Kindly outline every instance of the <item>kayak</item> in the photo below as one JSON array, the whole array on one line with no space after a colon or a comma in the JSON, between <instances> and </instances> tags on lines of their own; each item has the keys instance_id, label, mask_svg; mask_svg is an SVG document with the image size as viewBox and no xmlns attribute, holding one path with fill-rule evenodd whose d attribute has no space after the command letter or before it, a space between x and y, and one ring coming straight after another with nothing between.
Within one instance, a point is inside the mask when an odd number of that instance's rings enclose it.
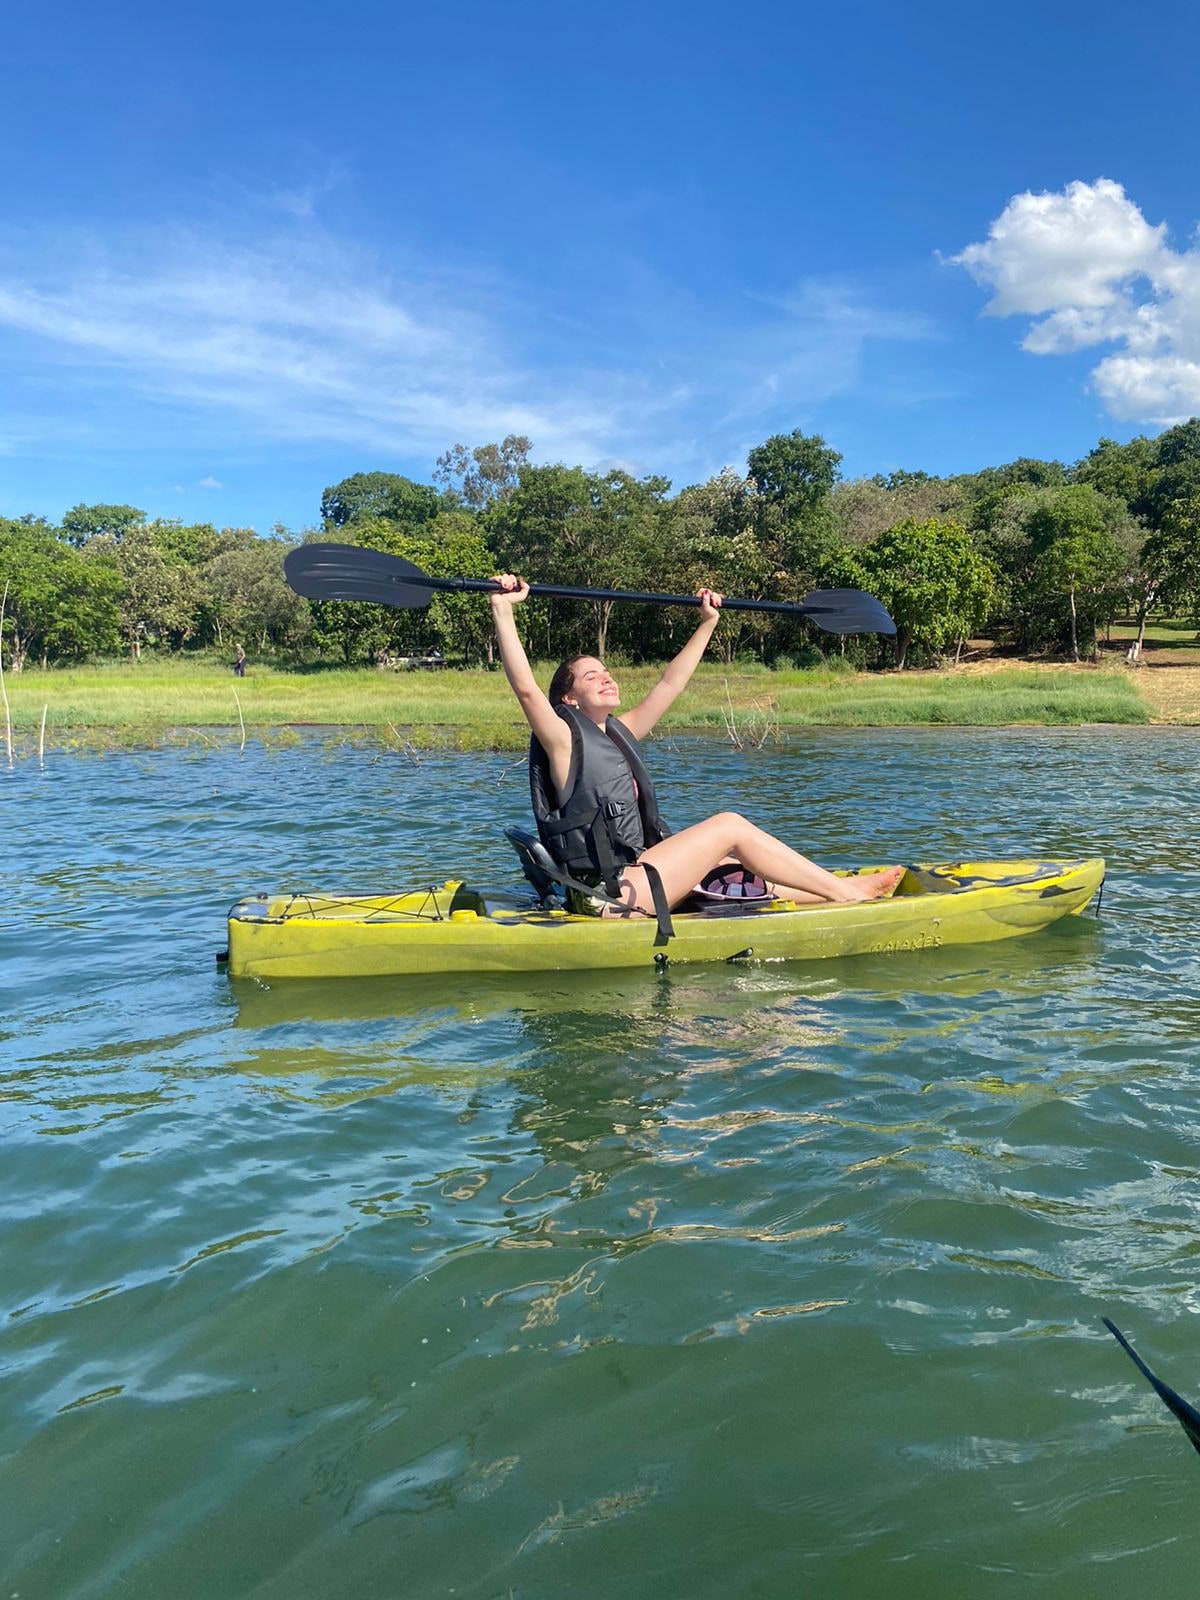
<instances>
[{"instance_id":1,"label":"kayak","mask_svg":"<svg viewBox=\"0 0 1200 1600\"><path fill-rule=\"evenodd\" d=\"M231 976L262 979L355 977L585 970L733 960L806 960L866 954L888 956L1025 935L1084 909L1103 883L1104 861L1017 860L909 866L892 897L870 901L802 906L786 901L720 902L699 911L673 912L674 936L664 940L653 918L597 918L556 909L520 908L452 879L439 886L376 895L262 894L240 900L229 912L227 959Z\"/></svg>"}]
</instances>

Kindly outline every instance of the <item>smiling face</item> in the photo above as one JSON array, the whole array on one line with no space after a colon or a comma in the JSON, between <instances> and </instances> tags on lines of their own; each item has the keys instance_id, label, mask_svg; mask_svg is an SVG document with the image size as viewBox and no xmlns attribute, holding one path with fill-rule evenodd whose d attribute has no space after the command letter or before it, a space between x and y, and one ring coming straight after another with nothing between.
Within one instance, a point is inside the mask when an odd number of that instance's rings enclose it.
<instances>
[{"instance_id":1,"label":"smiling face","mask_svg":"<svg viewBox=\"0 0 1200 1600\"><path fill-rule=\"evenodd\" d=\"M619 687L598 658L583 656L573 662L573 680L571 686L563 695L563 703L577 707L584 715L601 723L620 705Z\"/></svg>"}]
</instances>

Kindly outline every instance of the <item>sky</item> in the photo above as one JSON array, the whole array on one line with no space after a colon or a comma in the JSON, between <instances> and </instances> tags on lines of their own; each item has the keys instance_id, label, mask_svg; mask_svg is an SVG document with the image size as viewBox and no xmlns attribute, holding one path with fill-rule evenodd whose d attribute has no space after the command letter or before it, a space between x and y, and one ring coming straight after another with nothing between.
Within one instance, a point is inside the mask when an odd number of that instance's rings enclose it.
<instances>
[{"instance_id":1,"label":"sky","mask_svg":"<svg viewBox=\"0 0 1200 1600\"><path fill-rule=\"evenodd\" d=\"M769 435L801 428L840 450L847 478L903 468L950 474L1027 455L1077 460L1104 435L1124 440L1200 412L1200 121L1194 111L1195 14L1172 0L1140 19L1111 4L878 4L542 3L220 0L178 5L7 0L2 39L6 110L0 140L0 515L59 516L77 502L133 503L151 515L266 530L317 524L323 488L357 471L389 470L427 482L442 451L527 434L534 460L666 474L678 488L735 465Z\"/></svg>"}]
</instances>

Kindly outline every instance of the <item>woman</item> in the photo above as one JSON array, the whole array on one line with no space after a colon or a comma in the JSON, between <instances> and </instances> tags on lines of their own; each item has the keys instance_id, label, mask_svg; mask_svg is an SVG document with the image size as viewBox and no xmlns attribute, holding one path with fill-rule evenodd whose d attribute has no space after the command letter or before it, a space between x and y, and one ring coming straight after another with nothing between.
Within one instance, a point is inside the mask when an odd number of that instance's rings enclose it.
<instances>
[{"instance_id":1,"label":"woman","mask_svg":"<svg viewBox=\"0 0 1200 1600\"><path fill-rule=\"evenodd\" d=\"M516 628L513 607L528 598L529 586L513 574L499 574L503 588L490 596L503 667L532 731L531 784L539 831L551 854L581 882L605 886L617 906L597 898L590 908L601 915L655 914L655 876L670 907L678 905L718 868L741 868L764 879L764 892L802 904L867 900L890 895L903 874L902 866L855 878L838 878L734 812L724 811L678 833L667 834L658 820L653 792L638 746L688 684L718 623L722 595L701 589L701 621L690 639L667 666L658 682L638 705L616 716L620 700L617 684L598 659L587 655L570 658L555 671L548 697L537 685Z\"/></svg>"}]
</instances>

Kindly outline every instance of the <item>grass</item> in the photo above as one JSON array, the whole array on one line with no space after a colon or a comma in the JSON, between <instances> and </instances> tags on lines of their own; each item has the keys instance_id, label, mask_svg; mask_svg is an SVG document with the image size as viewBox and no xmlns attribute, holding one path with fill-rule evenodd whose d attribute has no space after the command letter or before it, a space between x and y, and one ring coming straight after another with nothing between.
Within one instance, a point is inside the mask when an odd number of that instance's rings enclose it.
<instances>
[{"instance_id":1,"label":"grass","mask_svg":"<svg viewBox=\"0 0 1200 1600\"><path fill-rule=\"evenodd\" d=\"M370 669L286 671L254 664L245 680L235 680L226 668L187 659L148 659L136 666L126 662L6 676L15 732L22 749L36 741L43 707L47 707L47 743L56 748L138 746L240 739L238 700L250 736L287 740L306 727L326 727L344 737L375 739L392 746L520 749L528 734L502 674L479 671L384 673ZM1095 668L1000 667L984 674L959 671L862 674L828 668L778 671L704 664L661 726L664 732L708 731L759 744L799 726L848 726L1142 723L1151 719L1133 673ZM656 681L657 669L642 666L619 672L625 705L635 702ZM548 680L550 668L541 666L538 678Z\"/></svg>"}]
</instances>

